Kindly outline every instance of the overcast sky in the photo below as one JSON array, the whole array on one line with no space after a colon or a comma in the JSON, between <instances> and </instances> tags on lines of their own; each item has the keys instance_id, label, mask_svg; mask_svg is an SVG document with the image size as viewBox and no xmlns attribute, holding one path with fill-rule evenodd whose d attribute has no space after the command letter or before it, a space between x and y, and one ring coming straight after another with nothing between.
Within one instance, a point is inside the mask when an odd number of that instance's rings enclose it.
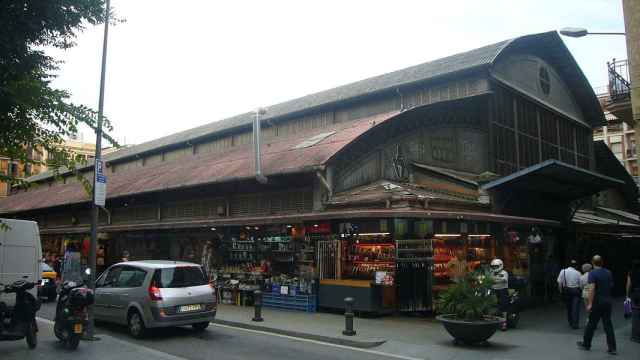
<instances>
[{"instance_id":1,"label":"overcast sky","mask_svg":"<svg viewBox=\"0 0 640 360\"><path fill-rule=\"evenodd\" d=\"M265 106L526 34L555 30L567 26L585 27L592 31L623 32L624 28L621 0L508 0L386 1L328 0L316 1L294 0L248 1L166 0L112 0L112 6L125 22L109 29L105 113L114 124L116 138L129 144L139 143ZM71 91L73 101L97 109L103 26L87 28L78 38L76 47L66 51L49 51L57 58L65 61L53 86ZM607 81L606 62L613 58L626 59L624 36L590 36L577 39L563 38L594 88L605 86ZM83 140L94 142L93 136L87 131Z\"/></svg>"}]
</instances>

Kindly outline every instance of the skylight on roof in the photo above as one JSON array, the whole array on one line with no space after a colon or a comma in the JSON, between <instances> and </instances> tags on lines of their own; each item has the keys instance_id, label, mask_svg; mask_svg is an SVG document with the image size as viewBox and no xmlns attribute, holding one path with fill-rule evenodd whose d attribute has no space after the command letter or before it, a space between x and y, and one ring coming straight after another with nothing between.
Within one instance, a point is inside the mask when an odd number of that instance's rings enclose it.
<instances>
[{"instance_id":1,"label":"skylight on roof","mask_svg":"<svg viewBox=\"0 0 640 360\"><path fill-rule=\"evenodd\" d=\"M330 132L322 133L311 137L306 139L300 143L291 148L293 149L301 149L313 146L327 138L332 135L335 134L335 130Z\"/></svg>"}]
</instances>

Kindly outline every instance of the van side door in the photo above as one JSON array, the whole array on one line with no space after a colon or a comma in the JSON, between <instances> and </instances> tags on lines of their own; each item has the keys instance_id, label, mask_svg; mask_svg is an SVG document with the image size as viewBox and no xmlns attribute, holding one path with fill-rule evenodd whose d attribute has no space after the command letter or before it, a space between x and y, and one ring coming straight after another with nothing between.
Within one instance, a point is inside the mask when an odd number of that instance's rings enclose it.
<instances>
[{"instance_id":1,"label":"van side door","mask_svg":"<svg viewBox=\"0 0 640 360\"><path fill-rule=\"evenodd\" d=\"M41 259L40 242L38 234L37 226L34 222L15 220L6 222L10 228L1 230L2 236L2 249L0 263L2 278L1 282L7 285L19 280L23 280L31 282L37 282L41 279L40 263ZM2 294L7 296L2 296L3 301L5 301L10 308L15 304L15 294ZM30 291L33 295L38 290L34 289Z\"/></svg>"}]
</instances>

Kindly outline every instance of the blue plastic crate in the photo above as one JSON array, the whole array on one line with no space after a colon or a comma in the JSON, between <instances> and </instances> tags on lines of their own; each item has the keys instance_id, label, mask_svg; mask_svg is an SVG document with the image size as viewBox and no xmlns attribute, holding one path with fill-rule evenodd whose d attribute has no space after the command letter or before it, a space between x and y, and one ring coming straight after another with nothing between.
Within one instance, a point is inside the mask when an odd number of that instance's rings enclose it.
<instances>
[{"instance_id":1,"label":"blue plastic crate","mask_svg":"<svg viewBox=\"0 0 640 360\"><path fill-rule=\"evenodd\" d=\"M263 306L267 307L283 309L311 312L317 311L317 302L316 295L297 295L293 296L287 295L282 295L278 293L263 294Z\"/></svg>"}]
</instances>

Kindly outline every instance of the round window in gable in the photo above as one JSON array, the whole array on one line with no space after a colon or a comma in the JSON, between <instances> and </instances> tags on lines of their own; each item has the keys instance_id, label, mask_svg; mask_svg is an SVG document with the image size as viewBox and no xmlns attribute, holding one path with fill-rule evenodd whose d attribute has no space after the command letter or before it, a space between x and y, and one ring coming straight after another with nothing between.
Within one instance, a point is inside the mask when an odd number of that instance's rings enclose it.
<instances>
[{"instance_id":1,"label":"round window in gable","mask_svg":"<svg viewBox=\"0 0 640 360\"><path fill-rule=\"evenodd\" d=\"M540 67L539 72L539 84L542 91L545 95L549 95L551 86L549 73L546 67Z\"/></svg>"}]
</instances>

